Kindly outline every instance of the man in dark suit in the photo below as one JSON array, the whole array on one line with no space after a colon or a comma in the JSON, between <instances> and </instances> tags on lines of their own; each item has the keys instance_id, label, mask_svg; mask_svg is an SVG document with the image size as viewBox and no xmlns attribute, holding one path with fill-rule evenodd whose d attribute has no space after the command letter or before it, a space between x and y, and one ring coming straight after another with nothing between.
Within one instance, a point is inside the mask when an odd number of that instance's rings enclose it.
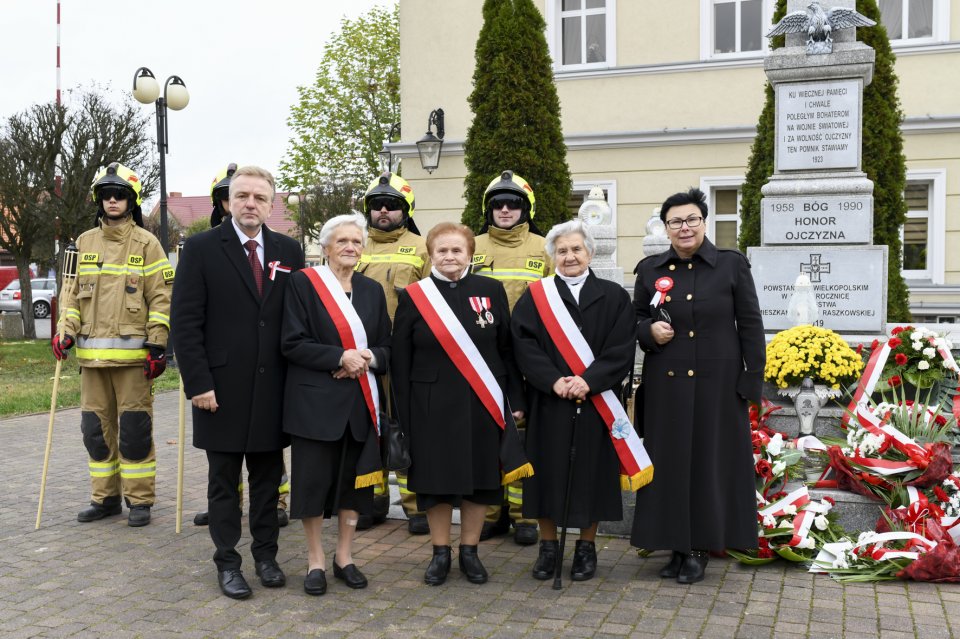
<instances>
[{"instance_id":1,"label":"man in dark suit","mask_svg":"<svg viewBox=\"0 0 960 639\"><path fill-rule=\"evenodd\" d=\"M240 569L241 557L235 548L241 536L239 493L242 463L246 460L249 483L251 550L262 586L282 587L286 578L276 561L278 534L277 489L283 470L282 450L290 442L282 430L282 399L287 366L280 352L280 333L284 293L291 273L304 268L304 256L297 241L272 231L264 223L271 213L276 187L271 173L251 165L236 170L229 187L231 221L188 239L182 252L173 299L174 345L187 397L193 401L193 446L206 450L209 465L208 486L209 530L216 549L214 556L220 588L226 596L237 599L249 598L251 590Z\"/></svg>"}]
</instances>

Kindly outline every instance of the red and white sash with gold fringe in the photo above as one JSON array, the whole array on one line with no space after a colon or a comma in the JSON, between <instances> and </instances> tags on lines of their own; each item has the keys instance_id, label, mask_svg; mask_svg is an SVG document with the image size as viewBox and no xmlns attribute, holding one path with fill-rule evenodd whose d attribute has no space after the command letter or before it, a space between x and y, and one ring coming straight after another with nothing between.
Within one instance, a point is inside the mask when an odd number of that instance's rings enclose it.
<instances>
[{"instance_id":1,"label":"red and white sash with gold fringe","mask_svg":"<svg viewBox=\"0 0 960 639\"><path fill-rule=\"evenodd\" d=\"M653 465L626 412L615 394L610 389L598 394L592 394L589 398L599 413L607 427L620 463L621 488L634 491L653 480ZM529 289L541 319L555 345L566 363L574 374L581 375L594 360L595 356L560 297L553 275L530 284Z\"/></svg>"},{"instance_id":2,"label":"red and white sash with gold fringe","mask_svg":"<svg viewBox=\"0 0 960 639\"><path fill-rule=\"evenodd\" d=\"M304 272L313 286L334 323L344 349L352 349L360 351L368 348L367 336L360 317L343 290L341 284L326 265L304 269ZM363 396L378 436L380 432L379 413L379 395L374 374L368 370L359 380Z\"/></svg>"}]
</instances>

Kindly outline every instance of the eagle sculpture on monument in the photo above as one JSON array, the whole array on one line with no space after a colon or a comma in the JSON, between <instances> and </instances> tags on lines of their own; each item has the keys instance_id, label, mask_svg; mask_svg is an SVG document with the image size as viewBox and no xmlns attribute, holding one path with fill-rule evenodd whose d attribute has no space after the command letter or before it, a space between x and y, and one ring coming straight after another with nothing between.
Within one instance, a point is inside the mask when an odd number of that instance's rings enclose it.
<instances>
[{"instance_id":1,"label":"eagle sculpture on monument","mask_svg":"<svg viewBox=\"0 0 960 639\"><path fill-rule=\"evenodd\" d=\"M804 32L808 33L807 48L807 54L826 54L832 52L833 39L831 35L832 31L856 27L875 26L876 22L860 14L854 9L835 7L824 10L818 2L811 2L805 11L795 11L788 14L766 34L768 38L778 35Z\"/></svg>"}]
</instances>

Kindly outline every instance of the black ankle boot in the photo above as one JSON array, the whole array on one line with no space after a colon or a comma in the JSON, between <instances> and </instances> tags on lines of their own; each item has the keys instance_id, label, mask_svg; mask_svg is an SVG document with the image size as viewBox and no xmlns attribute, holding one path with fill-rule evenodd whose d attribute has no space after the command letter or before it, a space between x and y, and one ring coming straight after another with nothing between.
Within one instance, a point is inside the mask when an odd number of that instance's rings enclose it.
<instances>
[{"instance_id":1,"label":"black ankle boot","mask_svg":"<svg viewBox=\"0 0 960 639\"><path fill-rule=\"evenodd\" d=\"M660 570L659 575L661 578L670 579L676 579L684 562L686 555L678 551L673 551L670 561L665 567Z\"/></svg>"},{"instance_id":2,"label":"black ankle boot","mask_svg":"<svg viewBox=\"0 0 960 639\"><path fill-rule=\"evenodd\" d=\"M78 513L77 520L80 522L90 522L102 519L109 516L119 515L122 511L121 499L120 496L105 497L102 503L90 501L90 506L82 510Z\"/></svg>"},{"instance_id":3,"label":"black ankle boot","mask_svg":"<svg viewBox=\"0 0 960 639\"><path fill-rule=\"evenodd\" d=\"M705 569L709 560L709 556L707 552L694 550L686 557L681 567L676 581L681 584L692 584L703 580L705 575Z\"/></svg>"},{"instance_id":4,"label":"black ankle boot","mask_svg":"<svg viewBox=\"0 0 960 639\"><path fill-rule=\"evenodd\" d=\"M555 573L557 559L559 552L559 542L556 540L542 540L540 543L539 553L532 571L533 578L540 580L547 580L553 577Z\"/></svg>"},{"instance_id":5,"label":"black ankle boot","mask_svg":"<svg viewBox=\"0 0 960 639\"><path fill-rule=\"evenodd\" d=\"M433 546L433 556L424 576L424 582L429 585L439 585L444 583L450 570L451 564L451 546Z\"/></svg>"},{"instance_id":6,"label":"black ankle boot","mask_svg":"<svg viewBox=\"0 0 960 639\"><path fill-rule=\"evenodd\" d=\"M597 566L597 559L595 543L591 541L577 540L574 553L571 570L571 579L574 581L585 581L594 577Z\"/></svg>"},{"instance_id":7,"label":"black ankle boot","mask_svg":"<svg viewBox=\"0 0 960 639\"><path fill-rule=\"evenodd\" d=\"M459 545L459 563L460 569L471 583L482 584L488 580L488 575L478 556L476 545Z\"/></svg>"}]
</instances>

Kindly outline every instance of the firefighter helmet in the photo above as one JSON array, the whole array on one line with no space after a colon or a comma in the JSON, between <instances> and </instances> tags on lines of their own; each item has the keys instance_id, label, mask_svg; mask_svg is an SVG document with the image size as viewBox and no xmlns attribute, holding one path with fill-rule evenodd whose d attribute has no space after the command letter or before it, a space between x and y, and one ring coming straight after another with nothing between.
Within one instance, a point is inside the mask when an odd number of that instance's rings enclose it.
<instances>
[{"instance_id":1,"label":"firefighter helmet","mask_svg":"<svg viewBox=\"0 0 960 639\"><path fill-rule=\"evenodd\" d=\"M134 205L139 207L142 203L141 194L141 184L136 174L128 168L117 162L113 162L97 173L91 188L91 197L94 202L98 202L101 188L105 186L116 186L125 187L130 193Z\"/></svg>"},{"instance_id":2,"label":"firefighter helmet","mask_svg":"<svg viewBox=\"0 0 960 639\"><path fill-rule=\"evenodd\" d=\"M229 187L233 175L238 168L236 163L231 163L215 176L211 184L210 193L213 205L220 201L229 199Z\"/></svg>"},{"instance_id":3,"label":"firefighter helmet","mask_svg":"<svg viewBox=\"0 0 960 639\"><path fill-rule=\"evenodd\" d=\"M520 196L522 200L522 211L528 214L528 219L532 220L535 215L535 196L532 188L522 177L515 175L513 171L505 170L499 177L491 181L484 193L482 204L482 212L485 218L489 215L488 209L490 201L498 194L510 194Z\"/></svg>"},{"instance_id":4,"label":"firefighter helmet","mask_svg":"<svg viewBox=\"0 0 960 639\"><path fill-rule=\"evenodd\" d=\"M413 190L404 178L389 172L385 172L370 183L364 197L364 213L368 215L371 200L378 197L392 197L400 200L402 209L406 217L413 218L415 210L415 199Z\"/></svg>"}]
</instances>

